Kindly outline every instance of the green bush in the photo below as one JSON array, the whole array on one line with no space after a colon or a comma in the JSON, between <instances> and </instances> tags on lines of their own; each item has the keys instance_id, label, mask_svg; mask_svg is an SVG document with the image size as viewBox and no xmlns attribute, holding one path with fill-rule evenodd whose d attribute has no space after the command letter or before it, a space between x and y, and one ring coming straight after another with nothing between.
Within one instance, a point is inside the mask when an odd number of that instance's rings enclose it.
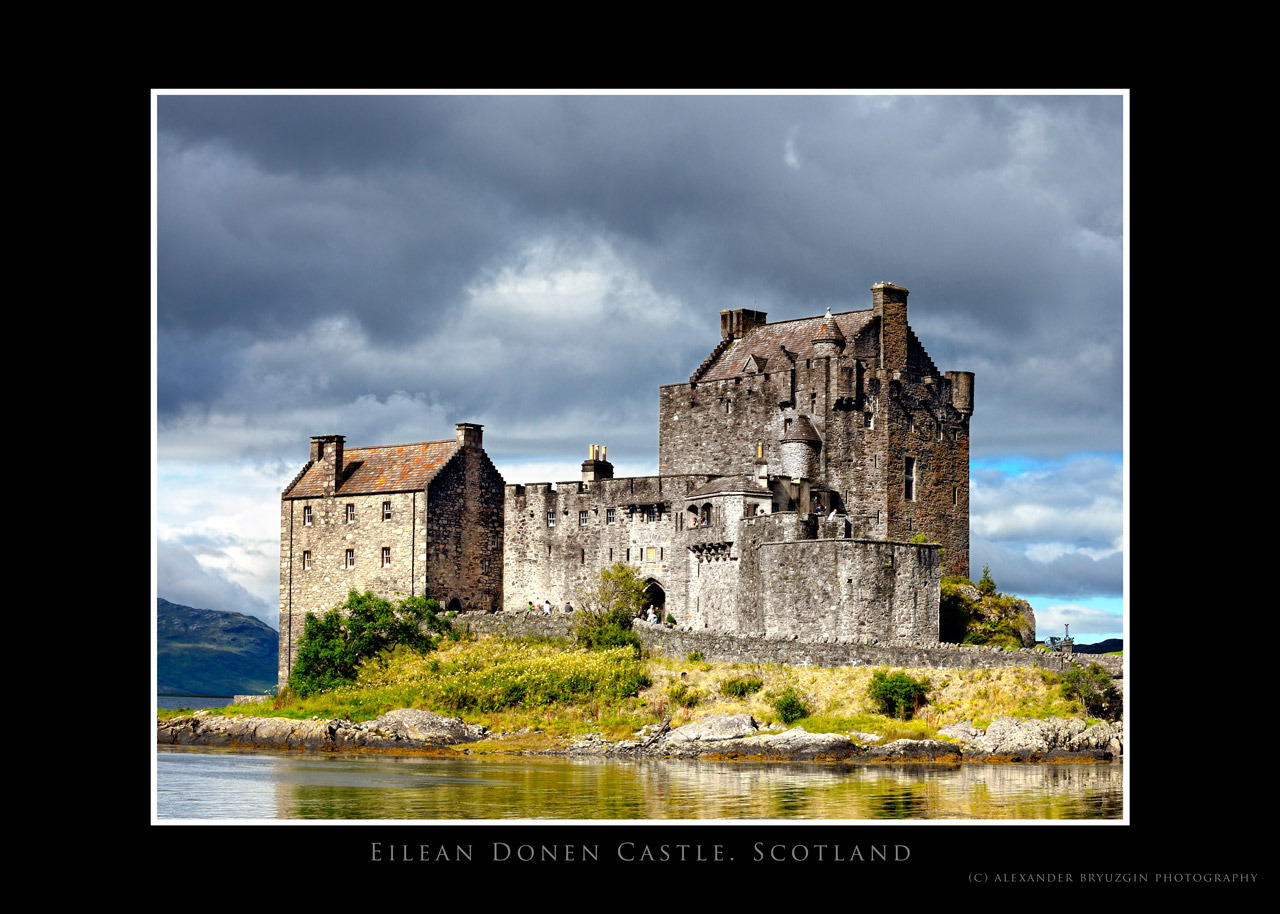
<instances>
[{"instance_id":1,"label":"green bush","mask_svg":"<svg viewBox=\"0 0 1280 914\"><path fill-rule=\"evenodd\" d=\"M575 639L579 645L591 649L607 649L623 646L632 648L637 658L641 655L642 646L639 638L631 629L633 621L647 604L644 585L633 568L621 562L600 571L594 588L579 593L573 622Z\"/></svg>"},{"instance_id":2,"label":"green bush","mask_svg":"<svg viewBox=\"0 0 1280 914\"><path fill-rule=\"evenodd\" d=\"M691 708L697 705L701 699L702 695L700 691L681 682L668 690L668 695L673 705L678 705Z\"/></svg>"},{"instance_id":3,"label":"green bush","mask_svg":"<svg viewBox=\"0 0 1280 914\"><path fill-rule=\"evenodd\" d=\"M745 679L735 677L726 680L720 684L720 691L723 696L734 698L743 698L762 689L763 683L759 678L749 678Z\"/></svg>"},{"instance_id":4,"label":"green bush","mask_svg":"<svg viewBox=\"0 0 1280 914\"><path fill-rule=\"evenodd\" d=\"M701 651L696 651L687 652L686 660L690 662L700 662L705 658Z\"/></svg>"},{"instance_id":5,"label":"green bush","mask_svg":"<svg viewBox=\"0 0 1280 914\"><path fill-rule=\"evenodd\" d=\"M868 685L868 694L882 713L902 719L910 719L921 704L925 704L927 693L931 687L928 680L916 680L902 672L890 674L883 670L875 670Z\"/></svg>"},{"instance_id":6,"label":"green bush","mask_svg":"<svg viewBox=\"0 0 1280 914\"><path fill-rule=\"evenodd\" d=\"M789 687L770 699L770 703L783 722L789 724L809 715L809 709L804 700L793 688Z\"/></svg>"},{"instance_id":7,"label":"green bush","mask_svg":"<svg viewBox=\"0 0 1280 914\"><path fill-rule=\"evenodd\" d=\"M1079 699L1088 714L1110 720L1118 719L1123 714L1123 703L1121 694L1114 684L1110 674L1095 661L1086 669L1076 667L1062 676L1061 693L1063 697Z\"/></svg>"},{"instance_id":8,"label":"green bush","mask_svg":"<svg viewBox=\"0 0 1280 914\"><path fill-rule=\"evenodd\" d=\"M354 681L361 663L386 654L401 646L423 653L431 651L441 635L448 634L456 639L450 624L442 615L440 603L419 596L407 598L394 605L368 592L361 595L351 590L345 603L319 617L312 613L307 614L294 665L287 686L301 696L332 689Z\"/></svg>"}]
</instances>

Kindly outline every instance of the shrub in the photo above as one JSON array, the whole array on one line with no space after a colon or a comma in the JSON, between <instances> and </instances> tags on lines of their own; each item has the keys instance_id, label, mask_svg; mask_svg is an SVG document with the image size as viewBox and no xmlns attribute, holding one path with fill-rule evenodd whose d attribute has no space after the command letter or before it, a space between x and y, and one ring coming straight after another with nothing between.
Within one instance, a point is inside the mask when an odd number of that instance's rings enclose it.
<instances>
[{"instance_id":1,"label":"shrub","mask_svg":"<svg viewBox=\"0 0 1280 914\"><path fill-rule=\"evenodd\" d=\"M665 622L670 625L674 626L677 621L673 614L668 613L666 616Z\"/></svg>"},{"instance_id":2,"label":"shrub","mask_svg":"<svg viewBox=\"0 0 1280 914\"><path fill-rule=\"evenodd\" d=\"M1094 661L1087 669L1077 667L1062 676L1061 693L1063 697L1079 699L1088 714L1111 720L1119 718L1123 712L1123 702L1119 691L1114 684L1110 674L1102 667Z\"/></svg>"},{"instance_id":3,"label":"shrub","mask_svg":"<svg viewBox=\"0 0 1280 914\"><path fill-rule=\"evenodd\" d=\"M699 690L691 687L684 683L681 683L669 688L668 695L673 705L680 705L689 708L696 706L700 701L702 696Z\"/></svg>"},{"instance_id":4,"label":"shrub","mask_svg":"<svg viewBox=\"0 0 1280 914\"><path fill-rule=\"evenodd\" d=\"M622 646L631 647L639 658L642 647L639 637L631 630L633 620L648 603L643 586L634 569L621 562L599 572L595 588L578 593L577 599L578 607L574 614L574 633L577 643L590 649L605 649Z\"/></svg>"},{"instance_id":5,"label":"shrub","mask_svg":"<svg viewBox=\"0 0 1280 914\"><path fill-rule=\"evenodd\" d=\"M726 680L720 684L720 692L724 697L743 698L762 689L763 683L759 678L749 678L745 679L735 677Z\"/></svg>"},{"instance_id":6,"label":"shrub","mask_svg":"<svg viewBox=\"0 0 1280 914\"><path fill-rule=\"evenodd\" d=\"M687 652L686 660L690 662L700 662L705 658L701 651L696 651Z\"/></svg>"},{"instance_id":7,"label":"shrub","mask_svg":"<svg viewBox=\"0 0 1280 914\"><path fill-rule=\"evenodd\" d=\"M367 660L384 656L401 645L422 653L431 651L442 634L456 636L448 621L440 613L440 603L419 596L406 598L395 605L368 592L361 595L351 590L345 603L319 617L312 613L307 614L288 686L301 697L355 681L360 664Z\"/></svg>"},{"instance_id":8,"label":"shrub","mask_svg":"<svg viewBox=\"0 0 1280 914\"><path fill-rule=\"evenodd\" d=\"M801 696L793 688L789 687L770 699L770 704L783 722L789 724L809 715L809 709Z\"/></svg>"},{"instance_id":9,"label":"shrub","mask_svg":"<svg viewBox=\"0 0 1280 914\"><path fill-rule=\"evenodd\" d=\"M875 670L868 685L868 695L876 704L882 713L904 719L910 719L921 704L925 703L927 694L931 687L928 680L916 680L902 672L890 674L883 670Z\"/></svg>"}]
</instances>

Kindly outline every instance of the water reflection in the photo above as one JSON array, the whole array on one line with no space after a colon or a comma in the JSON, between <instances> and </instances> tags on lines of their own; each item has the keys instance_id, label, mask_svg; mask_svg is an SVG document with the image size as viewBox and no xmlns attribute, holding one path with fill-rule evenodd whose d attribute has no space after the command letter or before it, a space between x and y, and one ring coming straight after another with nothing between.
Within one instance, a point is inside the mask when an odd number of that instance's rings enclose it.
<instances>
[{"instance_id":1,"label":"water reflection","mask_svg":"<svg viewBox=\"0 0 1280 914\"><path fill-rule=\"evenodd\" d=\"M1121 818L1123 811L1121 765L975 765L944 768L929 766L819 766L799 764L747 765L705 762L652 761L632 762L553 758L463 759L255 752L160 747L158 751L158 814L160 818L329 819L899 819L907 818L1038 819Z\"/></svg>"}]
</instances>

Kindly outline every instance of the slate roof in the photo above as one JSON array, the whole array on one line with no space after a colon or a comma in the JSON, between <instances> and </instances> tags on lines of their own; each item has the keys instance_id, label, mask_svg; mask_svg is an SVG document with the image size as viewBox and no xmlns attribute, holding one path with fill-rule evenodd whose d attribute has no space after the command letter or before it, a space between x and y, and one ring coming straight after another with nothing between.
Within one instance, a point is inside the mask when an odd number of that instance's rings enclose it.
<instances>
[{"instance_id":1,"label":"slate roof","mask_svg":"<svg viewBox=\"0 0 1280 914\"><path fill-rule=\"evenodd\" d=\"M336 495L360 495L423 489L460 447L456 438L440 441L345 449L343 459L343 479ZM319 497L323 495L322 468L313 464L307 468L296 483L282 494L283 498Z\"/></svg>"},{"instance_id":2,"label":"slate roof","mask_svg":"<svg viewBox=\"0 0 1280 914\"><path fill-rule=\"evenodd\" d=\"M753 477L746 475L735 475L710 481L686 495L686 499L698 499L717 494L730 493L744 493L756 495L772 495L771 491L760 486Z\"/></svg>"},{"instance_id":3,"label":"slate roof","mask_svg":"<svg viewBox=\"0 0 1280 914\"><path fill-rule=\"evenodd\" d=\"M824 333L826 314L820 316L768 323L751 328L744 337L732 341L705 372L696 378L700 382L732 378L742 375L750 356L771 360L766 371L783 370L790 366L779 363L782 357L777 348L782 345L790 357L798 360L814 358L813 341L821 335L830 338L831 333ZM852 338L872 322L874 315L871 309L832 314L837 329L846 340Z\"/></svg>"}]
</instances>

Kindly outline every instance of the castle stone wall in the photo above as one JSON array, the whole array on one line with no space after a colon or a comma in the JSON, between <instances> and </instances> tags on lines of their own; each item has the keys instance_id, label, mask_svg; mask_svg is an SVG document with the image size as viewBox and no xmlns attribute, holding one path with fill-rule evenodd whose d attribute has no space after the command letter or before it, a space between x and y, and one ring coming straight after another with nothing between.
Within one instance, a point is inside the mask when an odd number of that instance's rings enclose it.
<instances>
[{"instance_id":1,"label":"castle stone wall","mask_svg":"<svg viewBox=\"0 0 1280 914\"><path fill-rule=\"evenodd\" d=\"M370 591L388 598L393 594L422 595L426 586L427 556L422 546L427 542L427 519L425 499L422 491L283 500L281 511L281 569L279 682L287 680L307 611L320 615L346 601L349 591ZM382 548L390 548L390 566L382 566ZM391 520L383 521L383 504L391 503ZM346 568L346 552L351 548L355 567ZM347 505L353 506L354 520L347 522ZM310 526L304 522L308 506L313 514Z\"/></svg>"},{"instance_id":2,"label":"castle stone wall","mask_svg":"<svg viewBox=\"0 0 1280 914\"><path fill-rule=\"evenodd\" d=\"M992 647L938 643L922 644L862 643L827 641L806 641L791 637L759 637L719 631L674 628L638 623L633 628L649 654L684 660L693 650L701 653L705 660L714 662L826 667L861 666L925 669L997 669L1015 667L1036 667L1060 673L1097 662L1115 677L1123 676L1123 658L1103 655L1067 655L1026 649L1008 650ZM478 633L514 637L530 635L570 636L572 616L543 617L532 615L526 620L522 614L468 614L455 621L458 626Z\"/></svg>"}]
</instances>

